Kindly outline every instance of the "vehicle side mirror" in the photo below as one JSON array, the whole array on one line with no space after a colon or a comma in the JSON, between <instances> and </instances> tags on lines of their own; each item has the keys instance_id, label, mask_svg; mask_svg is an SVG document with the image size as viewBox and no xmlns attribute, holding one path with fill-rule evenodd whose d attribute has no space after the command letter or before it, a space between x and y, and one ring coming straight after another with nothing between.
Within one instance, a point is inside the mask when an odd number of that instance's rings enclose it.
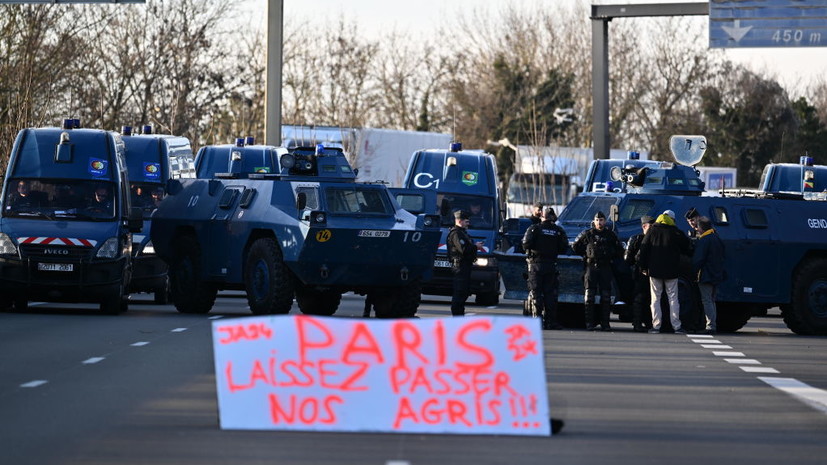
<instances>
[{"instance_id":1,"label":"vehicle side mirror","mask_svg":"<svg viewBox=\"0 0 827 465\"><path fill-rule=\"evenodd\" d=\"M143 209L139 207L132 207L129 212L127 223L127 227L130 233L141 233L143 226Z\"/></svg>"}]
</instances>

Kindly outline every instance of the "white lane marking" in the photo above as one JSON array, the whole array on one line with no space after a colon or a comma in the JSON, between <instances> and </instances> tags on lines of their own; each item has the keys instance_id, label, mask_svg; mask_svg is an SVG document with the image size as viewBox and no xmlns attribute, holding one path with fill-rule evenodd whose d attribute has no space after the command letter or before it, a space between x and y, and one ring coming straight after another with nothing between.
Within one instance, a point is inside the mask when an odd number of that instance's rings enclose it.
<instances>
[{"instance_id":1,"label":"white lane marking","mask_svg":"<svg viewBox=\"0 0 827 465\"><path fill-rule=\"evenodd\" d=\"M93 357L81 362L84 364L94 364L104 360L106 358L104 357Z\"/></svg>"},{"instance_id":2,"label":"white lane marking","mask_svg":"<svg viewBox=\"0 0 827 465\"><path fill-rule=\"evenodd\" d=\"M385 462L385 465L410 465L410 462L405 460L389 460Z\"/></svg>"},{"instance_id":3,"label":"white lane marking","mask_svg":"<svg viewBox=\"0 0 827 465\"><path fill-rule=\"evenodd\" d=\"M761 364L761 362L755 359L737 358L726 358L725 361L732 364L750 364L754 365Z\"/></svg>"},{"instance_id":4,"label":"white lane marking","mask_svg":"<svg viewBox=\"0 0 827 465\"><path fill-rule=\"evenodd\" d=\"M707 339L703 340L693 340L693 342L701 344L721 344L723 343L718 340L710 339Z\"/></svg>"},{"instance_id":5,"label":"white lane marking","mask_svg":"<svg viewBox=\"0 0 827 465\"><path fill-rule=\"evenodd\" d=\"M762 377L757 378L775 388L785 392L795 397L811 406L827 414L827 391L815 388L792 378Z\"/></svg>"},{"instance_id":6,"label":"white lane marking","mask_svg":"<svg viewBox=\"0 0 827 465\"><path fill-rule=\"evenodd\" d=\"M739 367L744 371L750 373L768 373L777 374L780 372L774 368L768 367L745 366Z\"/></svg>"},{"instance_id":7,"label":"white lane marking","mask_svg":"<svg viewBox=\"0 0 827 465\"><path fill-rule=\"evenodd\" d=\"M713 355L723 357L744 357L745 355L744 353L735 351L713 351Z\"/></svg>"},{"instance_id":8,"label":"white lane marking","mask_svg":"<svg viewBox=\"0 0 827 465\"><path fill-rule=\"evenodd\" d=\"M172 330L170 331L172 332L182 332L187 330L187 328L176 328Z\"/></svg>"},{"instance_id":9,"label":"white lane marking","mask_svg":"<svg viewBox=\"0 0 827 465\"><path fill-rule=\"evenodd\" d=\"M223 317L223 315L218 315L209 317L207 318L211 320L219 319Z\"/></svg>"},{"instance_id":10,"label":"white lane marking","mask_svg":"<svg viewBox=\"0 0 827 465\"><path fill-rule=\"evenodd\" d=\"M131 346L136 347L144 346L149 344L150 342L145 341L141 341L139 342L138 342L131 344Z\"/></svg>"},{"instance_id":11,"label":"white lane marking","mask_svg":"<svg viewBox=\"0 0 827 465\"><path fill-rule=\"evenodd\" d=\"M45 380L34 380L29 382L21 384L20 387L27 388L32 388L40 386L45 384L49 381Z\"/></svg>"},{"instance_id":12,"label":"white lane marking","mask_svg":"<svg viewBox=\"0 0 827 465\"><path fill-rule=\"evenodd\" d=\"M691 334L686 335L690 338L694 339L697 338L708 338L710 339L714 337L711 335L705 335Z\"/></svg>"},{"instance_id":13,"label":"white lane marking","mask_svg":"<svg viewBox=\"0 0 827 465\"><path fill-rule=\"evenodd\" d=\"M702 344L701 346L702 348L711 349L732 349L732 347L728 345L718 344Z\"/></svg>"}]
</instances>

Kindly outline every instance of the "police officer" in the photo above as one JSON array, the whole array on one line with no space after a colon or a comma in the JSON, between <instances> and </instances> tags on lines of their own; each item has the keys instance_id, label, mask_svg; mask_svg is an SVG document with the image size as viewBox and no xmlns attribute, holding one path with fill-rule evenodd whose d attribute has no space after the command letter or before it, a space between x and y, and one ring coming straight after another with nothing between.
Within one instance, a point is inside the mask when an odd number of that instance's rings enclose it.
<instances>
[{"instance_id":1,"label":"police officer","mask_svg":"<svg viewBox=\"0 0 827 465\"><path fill-rule=\"evenodd\" d=\"M592 331L596 329L594 312L595 294L599 290L601 298L601 329L609 332L610 303L612 287L612 261L616 258L622 257L623 249L616 235L610 230L606 228L606 216L599 210L595 215L593 221L593 227L585 230L579 234L572 247L575 253L584 257L586 264L584 277L585 297L585 317L586 329Z\"/></svg>"},{"instance_id":2,"label":"police officer","mask_svg":"<svg viewBox=\"0 0 827 465\"><path fill-rule=\"evenodd\" d=\"M470 216L467 212L460 210L454 213L455 223L448 233L447 240L447 253L452 265L453 281L453 292L451 304L451 311L453 316L463 316L465 312L465 302L470 292L471 268L477 257L477 247L483 243L474 243L467 231L470 221Z\"/></svg>"},{"instance_id":3,"label":"police officer","mask_svg":"<svg viewBox=\"0 0 827 465\"><path fill-rule=\"evenodd\" d=\"M632 236L629 240L623 261L633 269L633 297L632 306L633 328L634 332L647 332L647 327L651 327L651 315L649 311L650 289L649 278L642 274L638 261L638 254L640 249L640 245L645 235L651 226L656 221L653 217L646 215L641 218L641 224L642 232Z\"/></svg>"},{"instance_id":4,"label":"police officer","mask_svg":"<svg viewBox=\"0 0 827 465\"><path fill-rule=\"evenodd\" d=\"M563 328L558 322L556 313L558 290L557 256L565 252L568 245L568 241L565 231L556 224L557 217L552 207L543 210L543 221L529 227L524 236L522 244L527 256L528 268L528 286L530 293L529 297L532 301L536 312L542 312L542 324L544 330L558 330Z\"/></svg>"}]
</instances>

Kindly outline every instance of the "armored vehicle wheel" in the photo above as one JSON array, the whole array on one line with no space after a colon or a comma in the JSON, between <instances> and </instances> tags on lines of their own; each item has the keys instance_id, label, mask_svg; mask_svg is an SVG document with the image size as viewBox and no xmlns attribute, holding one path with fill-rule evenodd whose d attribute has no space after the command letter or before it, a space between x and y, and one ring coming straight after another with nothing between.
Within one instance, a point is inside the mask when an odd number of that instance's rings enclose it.
<instances>
[{"instance_id":1,"label":"armored vehicle wheel","mask_svg":"<svg viewBox=\"0 0 827 465\"><path fill-rule=\"evenodd\" d=\"M340 292L332 290L319 291L303 286L299 286L296 290L296 301L302 313L311 315L326 316L330 316L334 314L338 308L342 296Z\"/></svg>"},{"instance_id":2,"label":"armored vehicle wheel","mask_svg":"<svg viewBox=\"0 0 827 465\"><path fill-rule=\"evenodd\" d=\"M406 286L390 290L379 291L373 294L375 310L377 318L411 318L415 317L421 298L421 283L417 280Z\"/></svg>"},{"instance_id":3,"label":"armored vehicle wheel","mask_svg":"<svg viewBox=\"0 0 827 465\"><path fill-rule=\"evenodd\" d=\"M292 306L294 291L294 284L288 268L284 263L282 254L275 240L271 238L260 238L253 242L248 252L244 269L244 279L248 303L253 314L288 314Z\"/></svg>"},{"instance_id":4,"label":"armored vehicle wheel","mask_svg":"<svg viewBox=\"0 0 827 465\"><path fill-rule=\"evenodd\" d=\"M200 276L201 262L201 251L197 240L191 236L180 236L175 240L173 249L176 254L169 268L170 290L171 297L178 311L182 313L208 313L213 306L217 293L217 289L214 285L204 282Z\"/></svg>"},{"instance_id":5,"label":"armored vehicle wheel","mask_svg":"<svg viewBox=\"0 0 827 465\"><path fill-rule=\"evenodd\" d=\"M105 314L112 315L116 315L127 310L126 298L124 294L124 287L122 284L118 291L103 299L100 304L100 311Z\"/></svg>"},{"instance_id":6,"label":"armored vehicle wheel","mask_svg":"<svg viewBox=\"0 0 827 465\"><path fill-rule=\"evenodd\" d=\"M170 303L170 287L169 278L166 278L163 286L160 286L154 290L154 303L160 305L165 305Z\"/></svg>"},{"instance_id":7,"label":"armored vehicle wheel","mask_svg":"<svg viewBox=\"0 0 827 465\"><path fill-rule=\"evenodd\" d=\"M753 312L751 304L725 303L718 303L716 306L717 313L716 330L719 332L728 333L735 332L743 327L749 320Z\"/></svg>"},{"instance_id":8,"label":"armored vehicle wheel","mask_svg":"<svg viewBox=\"0 0 827 465\"><path fill-rule=\"evenodd\" d=\"M482 293L476 294L475 301L476 304L482 306L495 306L499 304L499 294L494 292L490 292L486 293Z\"/></svg>"},{"instance_id":9,"label":"armored vehicle wheel","mask_svg":"<svg viewBox=\"0 0 827 465\"><path fill-rule=\"evenodd\" d=\"M793 283L792 305L782 307L783 319L788 328L799 335L827 335L827 260L823 259L810 260L803 264L795 275Z\"/></svg>"}]
</instances>

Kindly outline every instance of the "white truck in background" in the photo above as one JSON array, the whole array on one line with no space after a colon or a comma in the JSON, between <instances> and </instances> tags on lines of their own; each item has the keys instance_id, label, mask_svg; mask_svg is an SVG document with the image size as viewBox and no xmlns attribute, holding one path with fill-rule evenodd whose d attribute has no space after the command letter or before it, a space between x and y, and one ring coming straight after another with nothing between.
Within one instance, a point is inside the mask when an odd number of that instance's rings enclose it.
<instances>
[{"instance_id":1,"label":"white truck in background","mask_svg":"<svg viewBox=\"0 0 827 465\"><path fill-rule=\"evenodd\" d=\"M516 151L515 169L510 178L506 192L506 200L507 218L527 217L532 214L534 203L539 202L554 208L558 215L571 199L584 190L584 181L593 158L592 148L519 146L509 145L506 140L500 142ZM609 156L614 159L625 159L628 154L626 150L612 149ZM644 159L649 153L642 153L640 157Z\"/></svg>"},{"instance_id":2,"label":"white truck in background","mask_svg":"<svg viewBox=\"0 0 827 465\"><path fill-rule=\"evenodd\" d=\"M357 181L370 182L383 181L394 187L402 186L405 174L413 153L425 149L448 149L453 138L450 134L427 132L369 128L346 128L330 126L304 126L282 125L282 143L285 147L304 146L313 146L319 143L343 149L352 167L358 170Z\"/></svg>"}]
</instances>

